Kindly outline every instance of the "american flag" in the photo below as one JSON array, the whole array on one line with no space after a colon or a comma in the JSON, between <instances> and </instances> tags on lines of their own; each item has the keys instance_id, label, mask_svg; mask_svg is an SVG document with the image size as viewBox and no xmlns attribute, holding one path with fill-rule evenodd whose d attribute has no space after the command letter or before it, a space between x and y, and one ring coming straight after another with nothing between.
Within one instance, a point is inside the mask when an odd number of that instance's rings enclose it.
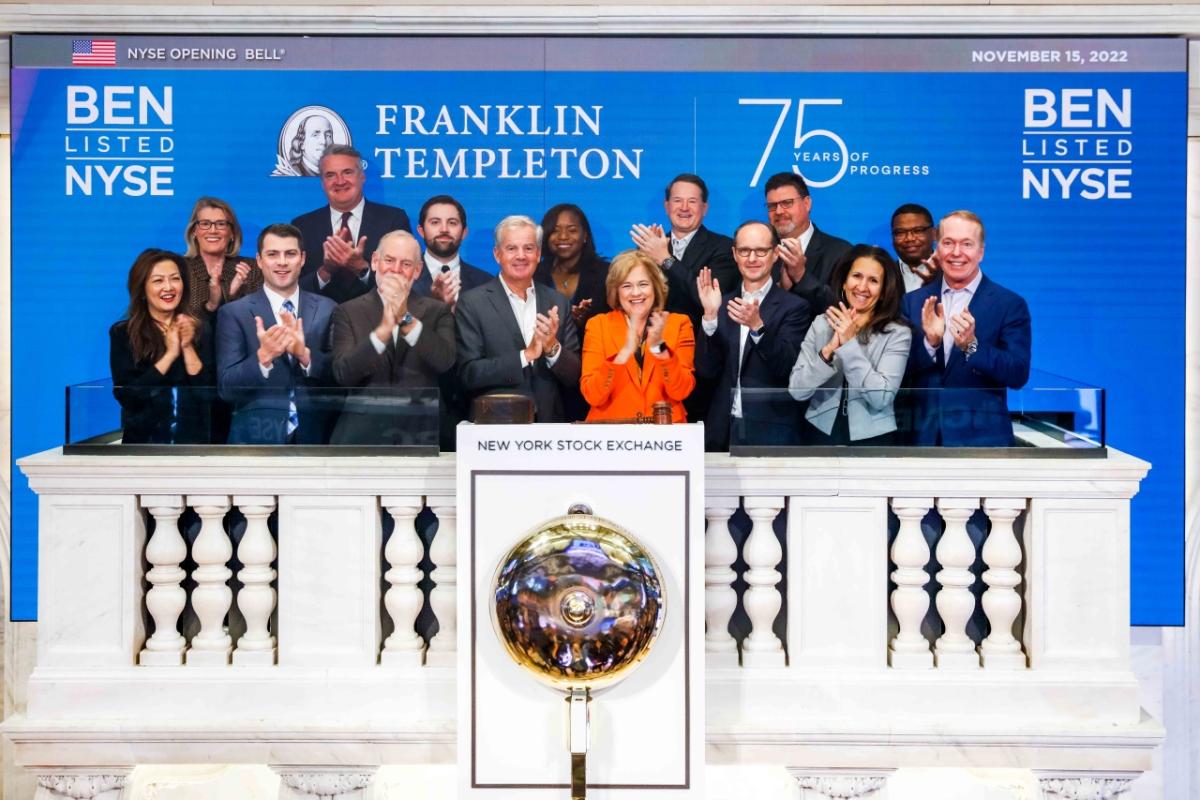
<instances>
[{"instance_id":1,"label":"american flag","mask_svg":"<svg viewBox=\"0 0 1200 800\"><path fill-rule=\"evenodd\" d=\"M115 40L74 39L72 43L72 57L71 62L73 66L116 66L116 45Z\"/></svg>"}]
</instances>

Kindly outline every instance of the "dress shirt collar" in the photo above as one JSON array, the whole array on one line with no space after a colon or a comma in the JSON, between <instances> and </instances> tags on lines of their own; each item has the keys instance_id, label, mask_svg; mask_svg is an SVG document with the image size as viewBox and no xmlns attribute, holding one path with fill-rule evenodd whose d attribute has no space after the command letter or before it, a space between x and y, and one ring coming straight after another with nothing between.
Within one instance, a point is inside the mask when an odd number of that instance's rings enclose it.
<instances>
[{"instance_id":1,"label":"dress shirt collar","mask_svg":"<svg viewBox=\"0 0 1200 800\"><path fill-rule=\"evenodd\" d=\"M511 289L502 276L497 276L506 294L511 302L527 303L533 301L537 295L535 290L536 282L531 283L529 287L526 291L526 298L521 298L520 295Z\"/></svg>"},{"instance_id":2,"label":"dress shirt collar","mask_svg":"<svg viewBox=\"0 0 1200 800\"><path fill-rule=\"evenodd\" d=\"M301 308L300 301L300 291L298 286L294 288L291 294L285 296L278 294L269 287L264 285L263 290L266 297L277 320L280 319L281 311L281 307L285 300L290 300L296 310L294 315L299 317Z\"/></svg>"},{"instance_id":3,"label":"dress shirt collar","mask_svg":"<svg viewBox=\"0 0 1200 800\"><path fill-rule=\"evenodd\" d=\"M676 237L673 230L671 234L671 241L672 253L676 259L681 258L687 247L700 228L697 229L682 237Z\"/></svg>"},{"instance_id":4,"label":"dress shirt collar","mask_svg":"<svg viewBox=\"0 0 1200 800\"><path fill-rule=\"evenodd\" d=\"M772 287L773 283L772 279L768 277L765 283L757 290L751 292L747 292L743 283L741 294L741 298L745 301L750 301L757 300L760 304Z\"/></svg>"},{"instance_id":5,"label":"dress shirt collar","mask_svg":"<svg viewBox=\"0 0 1200 800\"><path fill-rule=\"evenodd\" d=\"M442 271L443 264L449 266L451 272L456 273L460 270L461 264L460 254L456 252L452 259L448 262L444 262L435 257L426 249L423 256L427 270L432 278L436 278Z\"/></svg>"},{"instance_id":6,"label":"dress shirt collar","mask_svg":"<svg viewBox=\"0 0 1200 800\"><path fill-rule=\"evenodd\" d=\"M948 293L966 292L972 299L982 280L983 274L980 269L974 277L966 286L961 289L957 290L950 288L942 277L940 294L943 298Z\"/></svg>"},{"instance_id":7,"label":"dress shirt collar","mask_svg":"<svg viewBox=\"0 0 1200 800\"><path fill-rule=\"evenodd\" d=\"M360 199L359 203L351 210L351 227L355 227L361 224L365 206L365 197ZM340 229L343 212L337 210L330 206L329 208L331 219L332 230L336 233Z\"/></svg>"}]
</instances>

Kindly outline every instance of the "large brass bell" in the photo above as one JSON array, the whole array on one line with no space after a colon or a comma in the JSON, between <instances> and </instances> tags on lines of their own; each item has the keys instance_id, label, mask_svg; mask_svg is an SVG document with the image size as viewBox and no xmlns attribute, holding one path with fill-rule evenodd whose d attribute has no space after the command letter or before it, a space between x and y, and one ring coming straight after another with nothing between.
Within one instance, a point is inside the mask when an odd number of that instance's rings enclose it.
<instances>
[{"instance_id":1,"label":"large brass bell","mask_svg":"<svg viewBox=\"0 0 1200 800\"><path fill-rule=\"evenodd\" d=\"M500 561L493 576L492 624L511 658L547 686L566 691L570 709L570 747L572 758L572 798L586 797L587 708L592 692L621 680L646 657L662 626L667 605L659 570L650 553L619 525L593 515L588 506L577 503L564 515L534 527Z\"/></svg>"}]
</instances>

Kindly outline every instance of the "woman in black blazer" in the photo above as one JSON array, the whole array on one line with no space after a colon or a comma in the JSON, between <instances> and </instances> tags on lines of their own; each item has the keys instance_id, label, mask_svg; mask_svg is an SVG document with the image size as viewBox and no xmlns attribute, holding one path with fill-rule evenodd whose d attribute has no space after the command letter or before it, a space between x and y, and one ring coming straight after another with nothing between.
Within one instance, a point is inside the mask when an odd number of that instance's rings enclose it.
<instances>
[{"instance_id":1,"label":"woman in black blazer","mask_svg":"<svg viewBox=\"0 0 1200 800\"><path fill-rule=\"evenodd\" d=\"M116 400L122 405L123 443L207 443L209 439L209 406L212 399L212 337L206 334L205 326L183 310L187 308L186 264L180 255L162 250L150 248L139 255L128 272L130 303L126 318L110 327L110 364Z\"/></svg>"}]
</instances>

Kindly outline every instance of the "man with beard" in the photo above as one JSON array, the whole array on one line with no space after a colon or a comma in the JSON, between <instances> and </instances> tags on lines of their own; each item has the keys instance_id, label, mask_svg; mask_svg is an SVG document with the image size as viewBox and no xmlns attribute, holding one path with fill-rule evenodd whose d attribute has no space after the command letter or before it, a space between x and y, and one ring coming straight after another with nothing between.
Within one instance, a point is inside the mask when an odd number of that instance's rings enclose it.
<instances>
[{"instance_id":1,"label":"man with beard","mask_svg":"<svg viewBox=\"0 0 1200 800\"><path fill-rule=\"evenodd\" d=\"M414 294L433 297L445 303L453 310L461 293L486 283L493 278L488 272L460 260L460 247L467 234L467 214L461 203L449 195L438 195L428 199L420 209L418 232L425 242L424 265L412 287Z\"/></svg>"},{"instance_id":2,"label":"man with beard","mask_svg":"<svg viewBox=\"0 0 1200 800\"><path fill-rule=\"evenodd\" d=\"M934 242L937 234L930 211L923 206L913 203L905 203L895 210L891 219L891 229L894 248L904 280L906 293L913 291L940 277L940 265L934 251Z\"/></svg>"},{"instance_id":3,"label":"man with beard","mask_svg":"<svg viewBox=\"0 0 1200 800\"><path fill-rule=\"evenodd\" d=\"M770 223L780 238L779 261L782 266L778 275L781 286L807 300L814 314L822 314L837 299L828 284L835 265L851 246L848 241L822 232L810 219L812 200L807 184L801 176L790 171L778 173L770 177L765 185L766 209Z\"/></svg>"}]
</instances>

